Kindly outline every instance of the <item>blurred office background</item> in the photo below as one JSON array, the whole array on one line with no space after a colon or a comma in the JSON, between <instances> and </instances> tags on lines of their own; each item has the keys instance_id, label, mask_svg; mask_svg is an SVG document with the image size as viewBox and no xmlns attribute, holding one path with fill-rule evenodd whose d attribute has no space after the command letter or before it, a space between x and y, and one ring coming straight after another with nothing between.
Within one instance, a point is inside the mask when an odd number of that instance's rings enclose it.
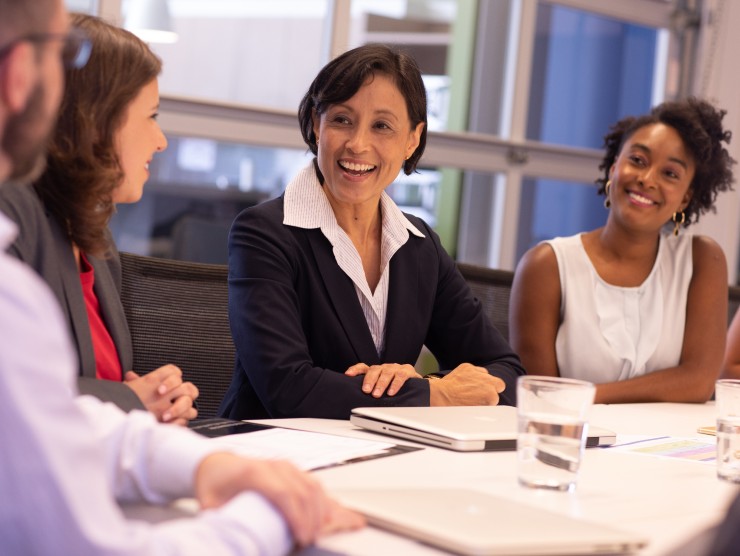
<instances>
[{"instance_id":1,"label":"blurred office background","mask_svg":"<svg viewBox=\"0 0 740 556\"><path fill-rule=\"evenodd\" d=\"M66 0L70 9L95 13L121 25L136 10L167 6L176 42L151 44L165 64L159 85L162 97L160 122L169 140L169 149L155 158L143 200L136 205L121 206L111 225L120 249L144 254L218 263L226 262L226 238L231 221L241 209L280 194L291 177L310 160L298 130L296 112L299 101L318 70L338 53L367 42L384 42L405 49L420 62L429 96L430 137L419 173L400 177L388 191L405 211L419 215L436 228L449 252L459 261L512 270L525 250L541 240L598 227L607 215L593 182L597 177L603 136L613 122L628 114L642 113L661 101L693 94L709 98L728 111L725 122L737 135L731 154L740 161L740 73L734 53L740 51L740 3L728 0L343 0ZM704 216L692 230L713 236L727 252L731 283L736 283L740 245L740 191L720 196L718 213Z\"/></svg>"}]
</instances>

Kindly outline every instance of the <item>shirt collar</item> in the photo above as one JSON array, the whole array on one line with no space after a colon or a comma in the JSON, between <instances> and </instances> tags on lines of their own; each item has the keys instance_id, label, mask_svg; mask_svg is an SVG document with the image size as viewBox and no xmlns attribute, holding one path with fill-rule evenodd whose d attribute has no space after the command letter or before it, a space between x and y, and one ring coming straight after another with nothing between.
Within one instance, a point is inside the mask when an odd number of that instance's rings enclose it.
<instances>
[{"instance_id":1,"label":"shirt collar","mask_svg":"<svg viewBox=\"0 0 740 556\"><path fill-rule=\"evenodd\" d=\"M284 197L284 217L283 224L308 229L321 228L325 233L337 226L336 218L329 202L318 179L312 162L297 174L295 178L287 185ZM388 233L394 237L398 238L402 237L407 238L409 232L416 236L422 238L426 237L406 217L386 192L382 192L380 199L384 233Z\"/></svg>"}]
</instances>

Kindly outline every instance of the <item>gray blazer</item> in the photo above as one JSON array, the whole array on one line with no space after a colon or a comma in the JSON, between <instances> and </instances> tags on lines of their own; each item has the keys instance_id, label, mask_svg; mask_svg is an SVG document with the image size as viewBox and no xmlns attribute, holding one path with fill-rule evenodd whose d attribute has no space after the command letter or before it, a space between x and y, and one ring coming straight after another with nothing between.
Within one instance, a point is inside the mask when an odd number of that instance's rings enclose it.
<instances>
[{"instance_id":1,"label":"gray blazer","mask_svg":"<svg viewBox=\"0 0 740 556\"><path fill-rule=\"evenodd\" d=\"M107 401L112 401L126 410L143 406L131 389L121 384L92 380L97 376L92 340L78 271L69 240L57 221L45 208L32 186L17 184L5 184L0 190L0 210L16 223L19 229L18 236L8 252L29 265L45 280L58 300L65 315L78 356L81 392L95 395ZM121 275L120 260L114 246L110 259L100 259L88 255L88 260L94 269L95 281L94 290L99 302L102 316L114 342L124 372L133 367L133 356L131 339L123 307L120 300Z\"/></svg>"}]
</instances>

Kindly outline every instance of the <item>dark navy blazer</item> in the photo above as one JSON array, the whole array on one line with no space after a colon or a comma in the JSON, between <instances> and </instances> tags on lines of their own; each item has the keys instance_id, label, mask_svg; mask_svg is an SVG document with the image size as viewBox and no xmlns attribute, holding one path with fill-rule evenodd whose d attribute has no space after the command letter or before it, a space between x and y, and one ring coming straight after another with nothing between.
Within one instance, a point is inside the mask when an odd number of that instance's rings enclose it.
<instances>
[{"instance_id":1,"label":"dark navy blazer","mask_svg":"<svg viewBox=\"0 0 740 556\"><path fill-rule=\"evenodd\" d=\"M524 372L518 357L491 323L434 232L419 218L405 215L426 237L420 238L410 234L409 239L391 258L385 346L384 354L378 355L351 279L337 265L331 245L319 229L306 229L283 225L283 197L244 210L236 219L229 238L229 315L237 356L233 378L220 410L221 415L237 419L295 417L348 418L352 408L362 406L429 406L429 385L424 379L410 379L394 397L385 395L377 399L361 391L362 376L348 377L342 373L355 363L379 364L384 362L415 365L423 345L427 345L447 373L464 361L487 368L491 374L502 378L506 384L500 403L515 405L515 379Z\"/></svg>"}]
</instances>

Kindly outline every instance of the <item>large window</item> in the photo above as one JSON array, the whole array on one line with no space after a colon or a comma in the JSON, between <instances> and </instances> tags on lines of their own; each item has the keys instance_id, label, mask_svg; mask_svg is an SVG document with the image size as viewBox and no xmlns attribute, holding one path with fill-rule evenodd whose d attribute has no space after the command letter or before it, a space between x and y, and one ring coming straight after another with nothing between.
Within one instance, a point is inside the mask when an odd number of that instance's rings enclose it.
<instances>
[{"instance_id":1,"label":"large window","mask_svg":"<svg viewBox=\"0 0 740 556\"><path fill-rule=\"evenodd\" d=\"M740 85L732 54L740 41L732 31L740 20L740 5L726 0L318 0L169 0L180 42L154 47L164 60L162 122L166 132L182 139L215 140L219 152L227 145L240 145L243 154L254 148L285 149L306 155L295 121L296 105L316 72L330 57L361 43L377 41L396 45L412 53L420 61L430 96L430 137L422 166L433 173L413 177L411 185L394 185L390 191L403 204L422 207L419 213L436 225L444 244L459 260L512 270L523 251L542 239L597 227L606 215L593 185L601 155L601 140L610 125L625 114L641 112L660 100L693 93L712 98L729 110L728 119L738 123L736 91ZM735 228L724 237L712 233L726 249L733 276L739 235ZM722 206L717 222L737 223L739 210L736 195ZM208 187L223 194L218 183L228 179L227 193L240 172L207 176ZM175 175L169 186L188 196L193 191ZM117 0L98 0L110 14ZM178 158L174 143L165 158ZM711 214L699 224L712 223Z\"/></svg>"},{"instance_id":2,"label":"large window","mask_svg":"<svg viewBox=\"0 0 740 556\"><path fill-rule=\"evenodd\" d=\"M601 149L604 135L612 124L627 115L644 113L663 99L665 78L667 31L630 23L580 10L542 3L538 8L526 131L527 139L553 144ZM516 260L520 258L527 249L542 240L569 235L599 227L605 223L607 214L592 182L586 184L542 178L523 178L522 191L517 230ZM601 176L594 170L594 179Z\"/></svg>"},{"instance_id":3,"label":"large window","mask_svg":"<svg viewBox=\"0 0 740 556\"><path fill-rule=\"evenodd\" d=\"M675 73L680 69L675 60L677 51L667 28L669 20L668 2L623 2L621 8L605 2L560 1L480 3L474 78L471 93L470 130L497 135L504 140L507 162L495 179L469 171L464 178L461 224L475 228L479 235L459 234L458 259L492 267L513 268L523 252L541 240L592 229L603 224L607 214L592 182L601 175L597 169L603 137L614 122L629 114L641 114L674 92ZM494 88L493 102L487 93L497 81L503 86ZM569 170L563 163L569 156L574 164ZM489 208L488 214L480 210L481 204Z\"/></svg>"},{"instance_id":4,"label":"large window","mask_svg":"<svg viewBox=\"0 0 740 556\"><path fill-rule=\"evenodd\" d=\"M202 2L187 0L169 0L177 43L151 45L164 62L160 85L161 95L195 97L212 104L224 103L262 107L281 117L295 114L302 95L330 54L326 28L336 6L324 0L253 0ZM191 124L188 135L170 135L169 149L153 159L151 179L142 201L134 206L121 206L111 226L120 249L205 262L225 262L228 226L241 208L280 194L289 180L309 158L305 148L274 148L227 141L220 123L208 133ZM369 42L388 42L412 54L420 64L428 90L430 129L441 130L448 124L449 80L446 70L451 23L455 19L456 2L447 0L408 3L404 0L354 1L347 15L350 21L341 50ZM429 168L410 176L401 175L387 191L404 210L424 218L432 226L436 225L441 173ZM291 131L298 137L298 121L293 115Z\"/></svg>"},{"instance_id":5,"label":"large window","mask_svg":"<svg viewBox=\"0 0 740 556\"><path fill-rule=\"evenodd\" d=\"M178 41L172 44L151 45L165 63L160 85L162 94L295 110L306 88L324 62L324 38L327 34L327 0L168 0Z\"/></svg>"}]
</instances>

